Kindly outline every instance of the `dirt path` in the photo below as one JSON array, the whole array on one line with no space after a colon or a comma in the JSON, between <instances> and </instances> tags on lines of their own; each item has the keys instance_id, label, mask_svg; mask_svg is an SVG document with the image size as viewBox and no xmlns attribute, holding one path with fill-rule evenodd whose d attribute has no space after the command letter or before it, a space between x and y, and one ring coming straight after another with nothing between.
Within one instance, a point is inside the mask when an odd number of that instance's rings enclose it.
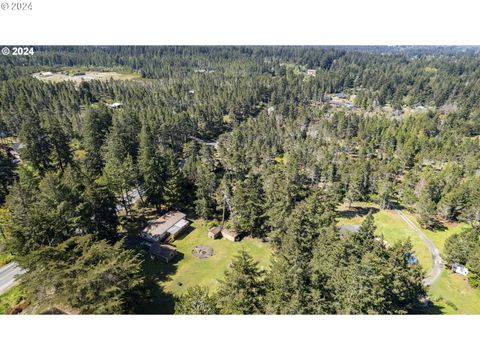
<instances>
[{"instance_id":1,"label":"dirt path","mask_svg":"<svg viewBox=\"0 0 480 360\"><path fill-rule=\"evenodd\" d=\"M429 286L436 282L439 278L442 272L444 263L440 255L439 249L435 245L401 210L396 210L400 216L420 237L426 245L432 256L433 263L432 268L423 281L424 285Z\"/></svg>"}]
</instances>

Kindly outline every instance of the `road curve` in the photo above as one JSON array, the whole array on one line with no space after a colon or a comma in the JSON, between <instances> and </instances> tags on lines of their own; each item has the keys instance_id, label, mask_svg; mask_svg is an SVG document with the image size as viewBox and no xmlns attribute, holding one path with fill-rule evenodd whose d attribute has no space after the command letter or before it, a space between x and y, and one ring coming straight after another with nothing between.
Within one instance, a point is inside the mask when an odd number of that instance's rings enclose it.
<instances>
[{"instance_id":1,"label":"road curve","mask_svg":"<svg viewBox=\"0 0 480 360\"><path fill-rule=\"evenodd\" d=\"M16 281L16 277L25 272L16 262L12 262L0 268L0 294L4 292L10 288L14 285Z\"/></svg>"},{"instance_id":2,"label":"road curve","mask_svg":"<svg viewBox=\"0 0 480 360\"><path fill-rule=\"evenodd\" d=\"M400 216L419 236L423 241L427 247L431 254L433 262L432 268L428 274L426 278L424 278L423 283L426 286L430 286L436 282L439 278L441 274L443 269L444 263L440 255L440 251L435 245L401 210L396 210Z\"/></svg>"}]
</instances>

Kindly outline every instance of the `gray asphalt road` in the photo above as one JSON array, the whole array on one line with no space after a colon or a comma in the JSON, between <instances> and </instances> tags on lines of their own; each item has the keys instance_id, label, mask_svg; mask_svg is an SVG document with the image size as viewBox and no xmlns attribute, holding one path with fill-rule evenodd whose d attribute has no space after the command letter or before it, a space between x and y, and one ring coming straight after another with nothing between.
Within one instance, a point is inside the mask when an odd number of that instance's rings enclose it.
<instances>
[{"instance_id":1,"label":"gray asphalt road","mask_svg":"<svg viewBox=\"0 0 480 360\"><path fill-rule=\"evenodd\" d=\"M12 262L0 268L0 294L4 292L14 285L16 280L16 276L21 274L25 271L24 270L20 268L18 264L14 262Z\"/></svg>"},{"instance_id":2,"label":"gray asphalt road","mask_svg":"<svg viewBox=\"0 0 480 360\"><path fill-rule=\"evenodd\" d=\"M397 210L397 212L400 216L419 236L423 241L427 247L431 254L433 262L432 268L423 281L424 285L429 286L436 282L439 278L443 269L444 264L440 254L439 250L431 240L400 210Z\"/></svg>"}]
</instances>

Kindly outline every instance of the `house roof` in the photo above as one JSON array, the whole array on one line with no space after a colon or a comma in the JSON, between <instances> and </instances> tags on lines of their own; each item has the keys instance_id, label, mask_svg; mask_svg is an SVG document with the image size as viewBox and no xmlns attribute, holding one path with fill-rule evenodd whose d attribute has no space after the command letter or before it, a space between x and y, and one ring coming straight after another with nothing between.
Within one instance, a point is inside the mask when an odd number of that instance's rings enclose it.
<instances>
[{"instance_id":1,"label":"house roof","mask_svg":"<svg viewBox=\"0 0 480 360\"><path fill-rule=\"evenodd\" d=\"M174 256L177 252L176 248L170 245L157 243L154 243L150 248L150 253L153 255L166 258L170 258Z\"/></svg>"},{"instance_id":2,"label":"house roof","mask_svg":"<svg viewBox=\"0 0 480 360\"><path fill-rule=\"evenodd\" d=\"M238 233L232 230L226 229L222 229L221 231L223 235L231 236L234 237L238 236Z\"/></svg>"},{"instance_id":3,"label":"house roof","mask_svg":"<svg viewBox=\"0 0 480 360\"><path fill-rule=\"evenodd\" d=\"M148 225L142 231L152 236L160 236L164 234L181 220L185 218L186 216L184 213L176 211L171 211L166 214L154 220L149 221Z\"/></svg>"},{"instance_id":4,"label":"house roof","mask_svg":"<svg viewBox=\"0 0 480 360\"><path fill-rule=\"evenodd\" d=\"M216 235L217 234L221 232L222 230L222 228L218 226L213 226L215 227L211 227L209 230L209 232L210 232Z\"/></svg>"}]
</instances>

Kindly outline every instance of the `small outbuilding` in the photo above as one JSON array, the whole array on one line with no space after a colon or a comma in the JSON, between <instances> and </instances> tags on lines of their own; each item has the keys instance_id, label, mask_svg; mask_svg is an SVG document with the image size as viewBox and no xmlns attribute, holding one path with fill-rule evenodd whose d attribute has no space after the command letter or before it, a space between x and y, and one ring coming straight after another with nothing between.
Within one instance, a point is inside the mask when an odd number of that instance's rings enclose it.
<instances>
[{"instance_id":1,"label":"small outbuilding","mask_svg":"<svg viewBox=\"0 0 480 360\"><path fill-rule=\"evenodd\" d=\"M308 69L307 71L307 75L310 76L314 77L316 76L316 72L318 72L314 69Z\"/></svg>"},{"instance_id":2,"label":"small outbuilding","mask_svg":"<svg viewBox=\"0 0 480 360\"><path fill-rule=\"evenodd\" d=\"M167 244L163 244L156 242L151 245L150 250L150 254L152 258L157 259L165 263L168 263L176 256L177 252L176 248L172 246Z\"/></svg>"},{"instance_id":3,"label":"small outbuilding","mask_svg":"<svg viewBox=\"0 0 480 360\"><path fill-rule=\"evenodd\" d=\"M216 238L220 237L222 229L218 226L213 226L215 227L211 227L208 232L208 237L212 239L216 239Z\"/></svg>"},{"instance_id":4,"label":"small outbuilding","mask_svg":"<svg viewBox=\"0 0 480 360\"><path fill-rule=\"evenodd\" d=\"M222 229L221 232L222 236L226 239L235 242L239 240L239 236L238 233L232 230L226 229Z\"/></svg>"},{"instance_id":5,"label":"small outbuilding","mask_svg":"<svg viewBox=\"0 0 480 360\"><path fill-rule=\"evenodd\" d=\"M467 276L469 271L468 272L468 268L465 266L457 263L453 263L455 264L452 264L451 269L452 272L465 276Z\"/></svg>"}]
</instances>

